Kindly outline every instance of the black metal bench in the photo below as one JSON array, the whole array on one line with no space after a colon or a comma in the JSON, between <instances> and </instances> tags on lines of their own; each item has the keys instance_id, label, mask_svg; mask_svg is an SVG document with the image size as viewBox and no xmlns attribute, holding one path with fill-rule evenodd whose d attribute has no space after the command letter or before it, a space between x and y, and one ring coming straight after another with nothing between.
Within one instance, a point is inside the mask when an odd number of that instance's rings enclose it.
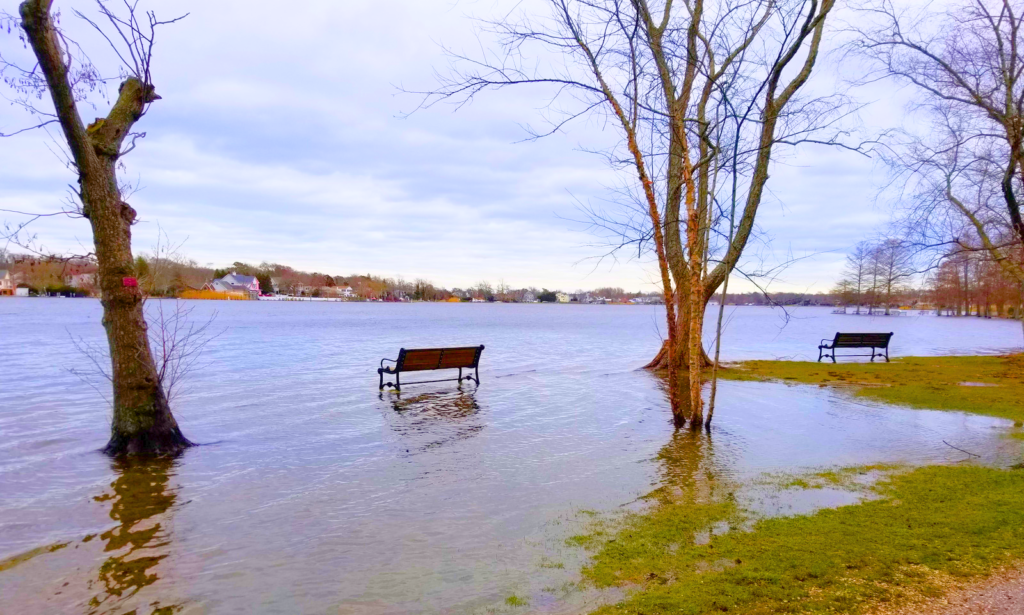
<instances>
[{"instance_id":1,"label":"black metal bench","mask_svg":"<svg viewBox=\"0 0 1024 615\"><path fill-rule=\"evenodd\" d=\"M417 349L400 349L398 358L394 360L382 359L378 373L380 377L380 391L386 386L401 390L400 373L404 372L449 369L459 369L458 378L410 382L406 384L421 384L435 382L471 380L480 385L478 364L484 345L472 347ZM395 375L395 382L384 382L384 374ZM474 374L463 376L463 369L474 369ZM395 363L393 366L384 366L385 362Z\"/></svg>"},{"instance_id":2,"label":"black metal bench","mask_svg":"<svg viewBox=\"0 0 1024 615\"><path fill-rule=\"evenodd\" d=\"M871 354L845 355L843 356L870 356L872 363L876 356L884 358L889 363L888 348L893 333L843 333L837 332L832 340L823 339L819 347L818 363L825 357L831 358L836 364L836 349L844 348L871 348ZM884 350L884 355L881 351L876 353L876 349ZM825 350L832 351L827 354Z\"/></svg>"}]
</instances>

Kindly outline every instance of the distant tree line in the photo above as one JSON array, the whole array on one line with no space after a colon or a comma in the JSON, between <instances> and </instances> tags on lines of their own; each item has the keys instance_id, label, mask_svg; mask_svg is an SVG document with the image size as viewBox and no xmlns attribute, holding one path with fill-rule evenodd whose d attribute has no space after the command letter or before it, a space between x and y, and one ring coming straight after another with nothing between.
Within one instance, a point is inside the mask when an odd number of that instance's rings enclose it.
<instances>
[{"instance_id":1,"label":"distant tree line","mask_svg":"<svg viewBox=\"0 0 1024 615\"><path fill-rule=\"evenodd\" d=\"M845 268L831 295L837 305L854 307L854 313L890 313L891 308L908 305L926 308L949 316L1008 317L1023 317L1024 286L989 251L980 246L973 249L963 242L947 246L936 254L920 249L910 240L886 239L878 242L859 242L847 256ZM915 261L923 258L924 263L916 266Z\"/></svg>"},{"instance_id":2,"label":"distant tree line","mask_svg":"<svg viewBox=\"0 0 1024 615\"><path fill-rule=\"evenodd\" d=\"M1024 317L1022 285L1010 275L984 251L965 251L957 250L944 259L929 279L929 302L937 313L951 316L1006 317Z\"/></svg>"},{"instance_id":3,"label":"distant tree line","mask_svg":"<svg viewBox=\"0 0 1024 615\"><path fill-rule=\"evenodd\" d=\"M445 288L421 277L410 281L400 276L386 277L369 274L336 275L298 270L286 265L265 262L255 265L239 261L224 267L203 266L173 250L157 247L151 252L135 256L132 272L142 292L148 297L177 297L186 291L202 289L207 283L231 273L253 276L258 280L261 291L266 294L276 293L302 297L349 297L359 300L469 301L504 302L556 302L558 291L533 287L513 288L502 280L495 285L482 281L468 288ZM63 259L0 252L0 269L9 269L19 285L30 288L33 294L99 295L96 261L88 258ZM625 302L640 297L647 297L651 293L630 292L618 287L605 287L590 291L578 290L568 294L573 302Z\"/></svg>"}]
</instances>

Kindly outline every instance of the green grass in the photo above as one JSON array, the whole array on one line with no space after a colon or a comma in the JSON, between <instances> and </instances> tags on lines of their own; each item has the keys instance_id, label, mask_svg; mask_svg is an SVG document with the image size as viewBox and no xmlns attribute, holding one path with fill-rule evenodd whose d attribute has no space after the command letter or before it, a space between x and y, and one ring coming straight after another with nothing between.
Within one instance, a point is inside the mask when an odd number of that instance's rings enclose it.
<instances>
[{"instance_id":1,"label":"green grass","mask_svg":"<svg viewBox=\"0 0 1024 615\"><path fill-rule=\"evenodd\" d=\"M921 408L962 411L1011 419L1019 423L1024 422L1024 354L1005 356L911 357L894 359L891 363L849 363L841 364L781 361L747 361L718 372L723 379L764 381L769 380L849 388L854 395L883 402ZM962 383L982 384L986 386L970 386Z\"/></svg>"},{"instance_id":2,"label":"green grass","mask_svg":"<svg viewBox=\"0 0 1024 615\"><path fill-rule=\"evenodd\" d=\"M519 597L514 594L509 596L505 600L505 604L512 607L523 607L528 606L529 602L526 598Z\"/></svg>"},{"instance_id":3,"label":"green grass","mask_svg":"<svg viewBox=\"0 0 1024 615\"><path fill-rule=\"evenodd\" d=\"M774 486L779 489L812 489L837 488L849 491L871 491L871 481L866 482L862 479L875 474L888 473L903 469L902 466L891 464L875 464L869 465L840 468L834 468L814 473L797 475L789 474L765 474L757 482Z\"/></svg>"},{"instance_id":4,"label":"green grass","mask_svg":"<svg viewBox=\"0 0 1024 615\"><path fill-rule=\"evenodd\" d=\"M590 550L594 557L583 573L585 581L599 587L620 587L632 590L627 601L599 609L596 613L697 614L720 612L763 615L778 613L863 613L882 606L915 603L1024 560L1024 463L1007 470L974 466L934 466L908 470L886 465L828 470L804 475L771 475L764 478L778 489L817 489L828 487L867 492L873 496L857 504L800 516L754 519L736 505L729 486L704 473L703 455L694 442L679 438L659 455L668 470L665 485L648 495L652 507L614 522L595 520L590 532L571 537L567 543ZM913 407L970 412L1014 420L1018 427L1024 425L1024 354L999 357L908 357L885 363L842 364L775 361L748 361L719 372L725 379L757 381L770 380L841 388L858 397ZM1007 437L1024 440L1024 431L1014 430Z\"/></svg>"},{"instance_id":5,"label":"green grass","mask_svg":"<svg viewBox=\"0 0 1024 615\"><path fill-rule=\"evenodd\" d=\"M879 497L853 506L822 510L812 515L747 521L727 493L696 503L661 497L649 511L628 515L614 532L600 527L591 538L577 536L570 542L590 548L595 554L583 577L598 587L618 586L636 589L623 603L601 608L596 613L661 613L696 614L722 612L745 614L794 613L859 613L882 604L900 604L944 593L948 587L982 576L998 568L1024 559L1024 471L968 466L935 466L889 475L871 487ZM725 521L734 529L707 538L707 529ZM821 474L810 479L831 482L833 477ZM841 483L845 472L834 474Z\"/></svg>"}]
</instances>

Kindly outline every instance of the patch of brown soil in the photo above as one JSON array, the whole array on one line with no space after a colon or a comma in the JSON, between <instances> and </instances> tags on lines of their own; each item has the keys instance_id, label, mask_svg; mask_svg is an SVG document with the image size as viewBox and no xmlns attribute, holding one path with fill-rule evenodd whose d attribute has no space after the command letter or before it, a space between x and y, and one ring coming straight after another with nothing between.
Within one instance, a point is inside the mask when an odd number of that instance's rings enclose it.
<instances>
[{"instance_id":1,"label":"patch of brown soil","mask_svg":"<svg viewBox=\"0 0 1024 615\"><path fill-rule=\"evenodd\" d=\"M895 609L881 609L872 611L872 615L1024 615L1024 566L1002 571L979 583L957 587L953 585L951 591L942 597L918 602Z\"/></svg>"}]
</instances>

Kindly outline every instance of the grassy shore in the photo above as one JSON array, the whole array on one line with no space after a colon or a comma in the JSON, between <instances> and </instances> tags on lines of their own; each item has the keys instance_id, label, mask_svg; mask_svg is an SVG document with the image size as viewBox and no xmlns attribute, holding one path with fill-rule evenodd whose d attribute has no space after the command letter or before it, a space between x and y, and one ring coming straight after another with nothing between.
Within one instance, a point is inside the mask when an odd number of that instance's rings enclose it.
<instances>
[{"instance_id":1,"label":"grassy shore","mask_svg":"<svg viewBox=\"0 0 1024 615\"><path fill-rule=\"evenodd\" d=\"M701 540L708 528L725 522L735 528L743 528L743 514L727 496L702 503L662 501L646 512L628 517L614 532L599 530L573 540L595 550L593 561L583 572L586 579L599 587L619 586L636 589L625 602L601 608L597 613L698 614L721 612L745 614L794 613L862 613L936 597L1024 558L1024 470L1002 470L972 466L938 466L892 474L871 488L879 499L802 516L762 519L745 530L735 529Z\"/></svg>"},{"instance_id":2,"label":"grassy shore","mask_svg":"<svg viewBox=\"0 0 1024 615\"><path fill-rule=\"evenodd\" d=\"M1024 354L1005 356L913 357L893 359L892 363L827 363L779 361L750 361L740 363L719 372L721 378L736 380L771 380L845 388L855 395L883 402L921 408L962 411L1010 419L1019 423L1024 421Z\"/></svg>"},{"instance_id":3,"label":"grassy shore","mask_svg":"<svg viewBox=\"0 0 1024 615\"><path fill-rule=\"evenodd\" d=\"M626 601L599 609L597 613L698 614L720 612L747 614L792 613L874 613L921 602L967 585L1005 567L1019 566L1024 560L1024 470L961 465L914 468L850 468L787 479L780 489L811 489L840 486L860 491L866 496L862 503L796 516L760 519L741 509L734 499L735 488L697 469L702 456L692 440L677 438L662 451L661 459L666 468L666 485L649 495L650 507L615 521L597 522L589 533L573 537L569 542L590 550L594 557L583 573L585 581L598 587L620 587L631 591ZM858 396L906 406L964 411L1024 421L1024 355L1001 357L905 358L889 364L839 364L757 361L742 363L724 372L722 377L737 380L776 380L813 385L841 387ZM858 477L875 477L873 484L859 481Z\"/></svg>"}]
</instances>

